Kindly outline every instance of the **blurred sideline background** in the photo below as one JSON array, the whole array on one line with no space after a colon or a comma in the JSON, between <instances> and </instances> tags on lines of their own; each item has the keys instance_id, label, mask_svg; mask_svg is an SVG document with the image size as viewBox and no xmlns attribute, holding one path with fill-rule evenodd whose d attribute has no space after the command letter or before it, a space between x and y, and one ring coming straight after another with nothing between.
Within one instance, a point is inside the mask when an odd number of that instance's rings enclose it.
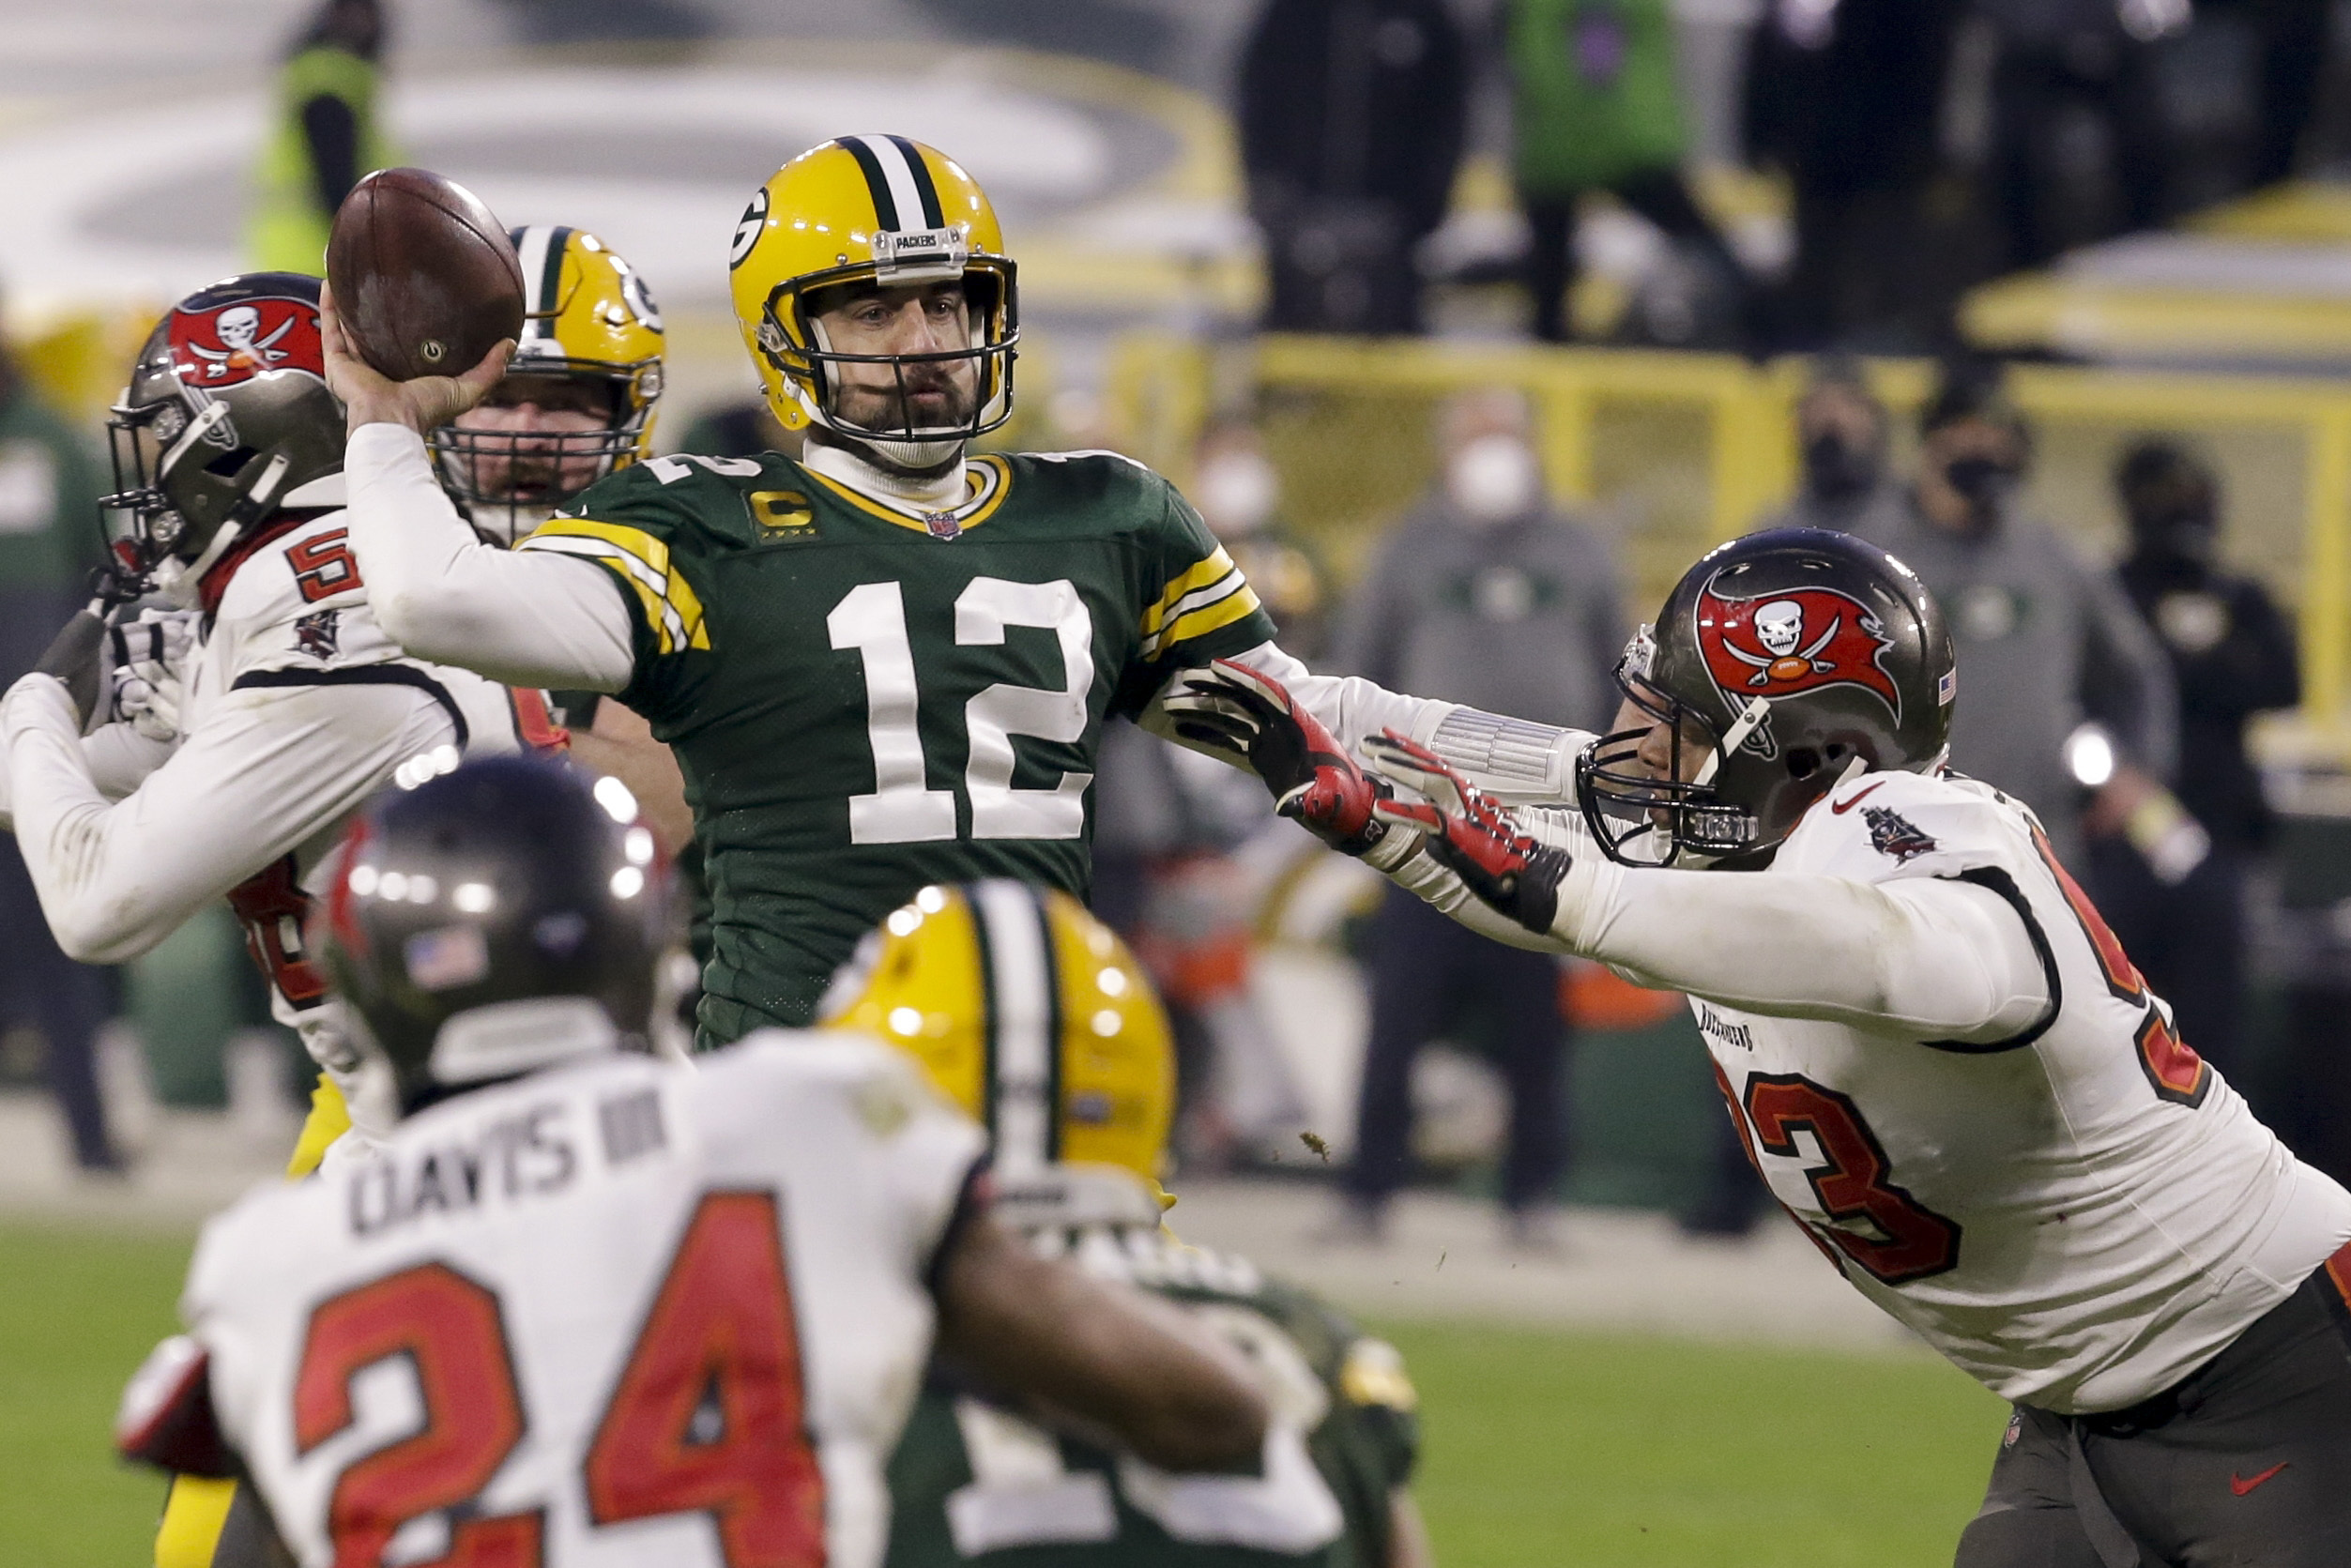
<instances>
[{"instance_id":1,"label":"blurred sideline background","mask_svg":"<svg viewBox=\"0 0 2351 1568\"><path fill-rule=\"evenodd\" d=\"M1526 393L1544 490L1613 550L1636 621L1703 547L1750 527L1797 492L1804 347L1854 349L1893 419L1892 470L1907 470L1936 352L1965 346L2016 359L2008 388L2036 431L2023 503L2100 563L2128 544L2111 477L2125 445L2153 432L2182 438L2217 472L2227 502L2221 560L2264 585L2294 619L2303 701L2257 723L2252 745L2281 829L2251 903L2249 1017L2229 1072L2263 1104L2304 1091L2294 1016L2334 997L2351 927L2351 188L2328 177L2351 147L2343 23L2323 5L2287 177L2192 179L2156 211L1975 251L1924 226L1885 265L1951 275L1937 311L1828 334L1748 323L1694 246L1602 194L1580 208L1565 344L1535 343L1497 0L1451 8L1473 54L1443 221L1412 250L1420 333L1260 332L1269 272L1235 127L1237 66L1259 0L393 0L381 112L395 156L466 182L507 222L558 221L595 230L647 277L666 317L669 378L655 441L672 450L756 394L725 297L724 247L746 193L784 158L836 133L885 129L940 145L991 190L1019 266L1025 332L1009 449L1115 448L1192 486L1205 431L1237 418L1255 427L1278 484L1280 519L1321 573L1300 602L1326 615L1357 581L1390 525L1443 481L1440 411L1454 393L1506 385ZM1492 1192L1508 1105L1477 1017L1414 1065L1416 1187L1377 1234L1333 1236L1321 1182L1351 1155L1366 1011L1356 962L1378 888L1244 804L1218 854L1152 860L1151 921L1206 1023L1189 1070L1178 1228L1292 1267L1398 1333L1429 1398L1431 1517L1449 1562L1933 1562L1973 1508L2000 1418L1989 1398L1902 1342L1785 1226L1695 1237L1675 1226L1714 1183L1722 1115L1685 1009L1585 970L1562 971L1560 1003L1573 1021L1563 1218L1532 1247L1508 1247L1477 1201ZM23 1023L0 1036L1 1272L54 1287L0 1309L0 1458L63 1489L0 1487L0 1559L124 1562L145 1526L143 1482L106 1474L95 1417L167 1309L191 1223L282 1159L300 1088L298 1053L263 1019L233 922L220 910L126 970L120 1016L99 1041L99 1081L127 1176L81 1178L39 1091L46 1042ZM274 76L308 0L95 0L72 7L0 0L0 321L30 382L93 440L138 343L172 297L243 266L252 168L274 122ZM1798 175L1748 145L1759 31L1837 15L1836 1L1684 0L1671 9L1687 187L1757 291L1789 279L1800 251ZM2114 77L2122 104L2160 99L2213 146L2258 137L2284 110L2241 92L2269 7L2168 3L2116 11L2152 74ZM2000 127L1950 123L1915 196L2001 206ZM1938 112L1996 116L2010 100L1962 81L2015 7L1948 5Z\"/></svg>"}]
</instances>

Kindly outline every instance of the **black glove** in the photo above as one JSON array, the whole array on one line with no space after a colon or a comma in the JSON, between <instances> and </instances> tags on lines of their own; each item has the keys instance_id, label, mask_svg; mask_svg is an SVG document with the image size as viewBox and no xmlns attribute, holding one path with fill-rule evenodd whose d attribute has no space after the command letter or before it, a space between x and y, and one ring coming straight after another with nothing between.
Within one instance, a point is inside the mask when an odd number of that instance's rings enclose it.
<instances>
[{"instance_id":1,"label":"black glove","mask_svg":"<svg viewBox=\"0 0 2351 1568\"><path fill-rule=\"evenodd\" d=\"M63 682L75 707L78 723L86 725L99 700L107 629L106 621L91 609L84 609L69 619L52 641L35 666L35 672L54 677Z\"/></svg>"}]
</instances>

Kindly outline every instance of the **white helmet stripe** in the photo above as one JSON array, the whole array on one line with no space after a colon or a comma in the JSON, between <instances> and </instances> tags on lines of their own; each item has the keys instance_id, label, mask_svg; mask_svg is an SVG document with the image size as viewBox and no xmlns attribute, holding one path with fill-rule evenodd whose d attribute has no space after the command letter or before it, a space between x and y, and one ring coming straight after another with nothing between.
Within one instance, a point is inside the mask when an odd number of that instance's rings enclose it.
<instances>
[{"instance_id":1,"label":"white helmet stripe","mask_svg":"<svg viewBox=\"0 0 2351 1568\"><path fill-rule=\"evenodd\" d=\"M522 335L526 340L551 336L555 327L551 316L542 314L554 309L555 301L546 297L549 292L545 285L550 247L562 231L556 225L530 225L519 231L516 251L525 288L525 319Z\"/></svg>"},{"instance_id":2,"label":"white helmet stripe","mask_svg":"<svg viewBox=\"0 0 2351 1568\"><path fill-rule=\"evenodd\" d=\"M855 142L871 155L884 175L896 214L894 229L904 231L923 228L925 213L920 188L905 153L890 136L861 135L842 139Z\"/></svg>"},{"instance_id":3,"label":"white helmet stripe","mask_svg":"<svg viewBox=\"0 0 2351 1568\"><path fill-rule=\"evenodd\" d=\"M1055 1111L1052 1088L1056 1073L1055 988L1044 911L1037 894L1021 883L998 879L977 883L969 890L983 934L989 972L994 1050L993 1096L996 1169L1016 1180L1039 1174L1051 1162Z\"/></svg>"}]
</instances>

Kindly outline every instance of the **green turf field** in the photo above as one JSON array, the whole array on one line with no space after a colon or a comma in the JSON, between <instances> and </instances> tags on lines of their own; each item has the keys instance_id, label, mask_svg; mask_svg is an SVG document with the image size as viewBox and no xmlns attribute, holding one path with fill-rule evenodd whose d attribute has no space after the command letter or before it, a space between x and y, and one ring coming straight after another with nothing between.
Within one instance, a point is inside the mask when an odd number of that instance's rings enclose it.
<instances>
[{"instance_id":1,"label":"green turf field","mask_svg":"<svg viewBox=\"0 0 2351 1568\"><path fill-rule=\"evenodd\" d=\"M1420 1495L1443 1568L1939 1568L1977 1499L2005 1410L1957 1373L1931 1361L1733 1348L1588 1333L1420 1322L1382 1325L1404 1351L1421 1390L1427 1435ZM55 1568L134 1568L144 1562L160 1484L109 1460L106 1433L121 1381L157 1337L169 1331L187 1241L0 1225L0 1563Z\"/></svg>"}]
</instances>

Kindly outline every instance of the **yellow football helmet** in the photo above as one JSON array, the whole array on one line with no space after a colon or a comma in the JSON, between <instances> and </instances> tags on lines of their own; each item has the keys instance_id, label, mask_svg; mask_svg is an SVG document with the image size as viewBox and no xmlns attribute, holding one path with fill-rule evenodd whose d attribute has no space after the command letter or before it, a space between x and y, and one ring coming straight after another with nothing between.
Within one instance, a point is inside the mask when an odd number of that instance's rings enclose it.
<instances>
[{"instance_id":1,"label":"yellow football helmet","mask_svg":"<svg viewBox=\"0 0 2351 1568\"><path fill-rule=\"evenodd\" d=\"M925 888L871 935L836 978L820 1010L820 1028L857 1029L897 1044L921 1060L939 1089L991 1129L996 1173L1008 1188L1037 1180L1056 1165L1115 1165L1156 1186L1172 1117L1175 1073L1168 1024L1137 962L1119 938L1067 894L1008 880Z\"/></svg>"},{"instance_id":2,"label":"yellow football helmet","mask_svg":"<svg viewBox=\"0 0 2351 1568\"><path fill-rule=\"evenodd\" d=\"M641 275L593 234L561 225L531 225L510 231L525 281L525 322L504 381L491 401L535 377L584 383L604 428L581 432L529 432L453 424L436 428L430 438L442 483L485 536L510 545L604 475L649 456L656 406L663 391L664 334L661 314Z\"/></svg>"},{"instance_id":3,"label":"yellow football helmet","mask_svg":"<svg viewBox=\"0 0 2351 1568\"><path fill-rule=\"evenodd\" d=\"M736 231L729 257L735 315L774 417L789 430L815 424L883 448L885 453L919 467L1010 419L1018 324L1015 267L1003 251L1001 230L987 195L967 172L935 148L895 135L841 137L810 149L779 169L753 197ZM806 306L812 291L850 283L908 284L960 278L969 304L974 337L969 348L916 355L851 355L833 351ZM873 431L847 423L836 415L834 364L891 364L902 380L907 363L966 358L977 361L979 386L970 419L958 426Z\"/></svg>"}]
</instances>

